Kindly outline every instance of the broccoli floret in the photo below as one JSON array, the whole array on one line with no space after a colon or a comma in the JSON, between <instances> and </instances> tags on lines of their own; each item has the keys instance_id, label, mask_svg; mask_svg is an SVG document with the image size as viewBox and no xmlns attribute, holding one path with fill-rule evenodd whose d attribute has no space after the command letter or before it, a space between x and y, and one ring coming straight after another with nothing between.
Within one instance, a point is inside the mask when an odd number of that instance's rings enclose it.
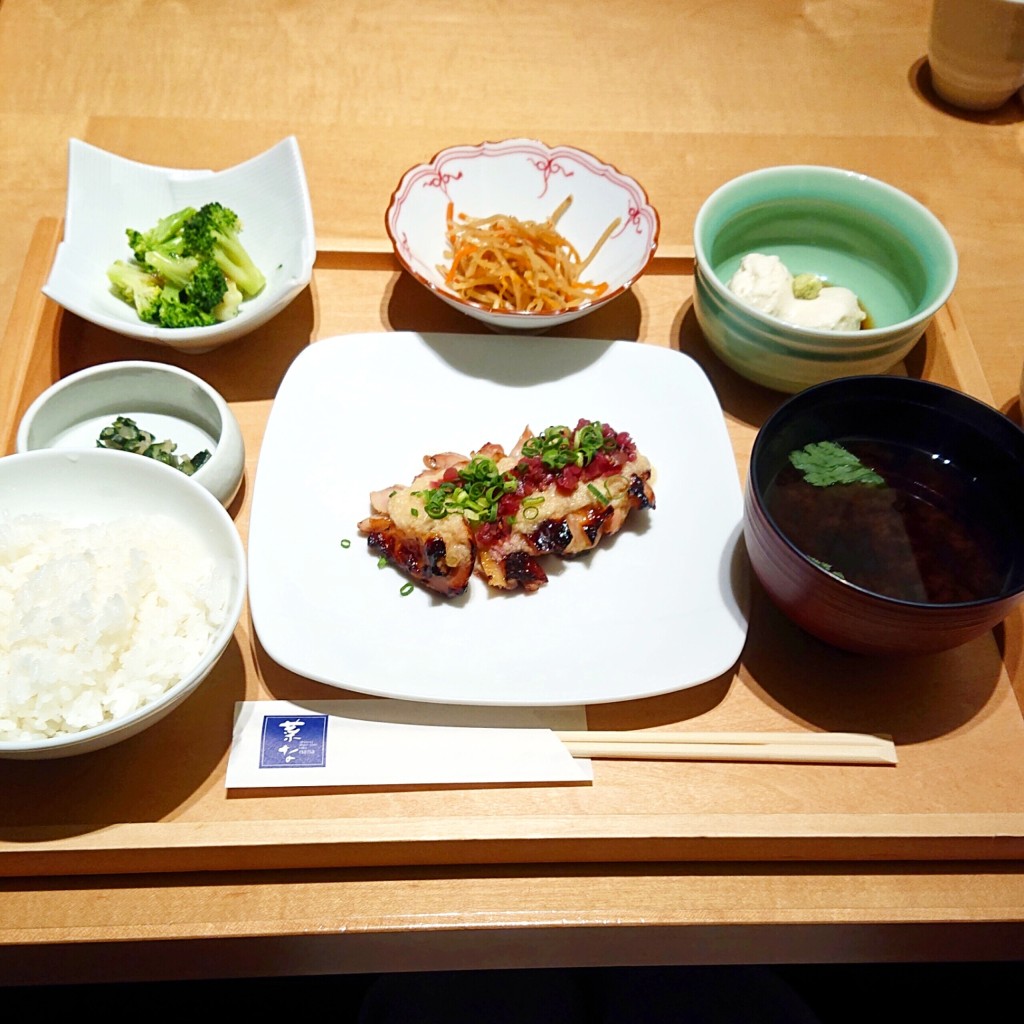
<instances>
[{"instance_id":1,"label":"broccoli floret","mask_svg":"<svg viewBox=\"0 0 1024 1024\"><path fill-rule=\"evenodd\" d=\"M167 255L177 255L183 251L184 242L182 234L183 227L194 215L196 211L191 207L187 207L161 219L154 228L143 233L131 228L126 229L128 240L136 259L141 263L146 263L146 254L151 251L157 251Z\"/></svg>"},{"instance_id":2,"label":"broccoli floret","mask_svg":"<svg viewBox=\"0 0 1024 1024\"><path fill-rule=\"evenodd\" d=\"M148 251L143 262L145 267L164 283L175 286L179 291L187 288L199 266L199 260L193 257L171 255L167 255L157 251Z\"/></svg>"},{"instance_id":3,"label":"broccoli floret","mask_svg":"<svg viewBox=\"0 0 1024 1024\"><path fill-rule=\"evenodd\" d=\"M140 318L145 322L158 323L162 291L162 285L158 279L136 264L118 260L108 270L108 277L116 294L125 301L134 306Z\"/></svg>"},{"instance_id":4,"label":"broccoli floret","mask_svg":"<svg viewBox=\"0 0 1024 1024\"><path fill-rule=\"evenodd\" d=\"M160 326L168 328L186 328L210 326L219 321L211 314L203 312L196 307L183 304L175 301L162 303L160 313Z\"/></svg>"},{"instance_id":5,"label":"broccoli floret","mask_svg":"<svg viewBox=\"0 0 1024 1024\"><path fill-rule=\"evenodd\" d=\"M175 284L165 282L136 263L116 261L107 272L115 293L123 300L133 305L143 321L157 326L179 328L211 325L224 318L214 315L213 308L219 308L220 301L208 310L195 302Z\"/></svg>"},{"instance_id":6,"label":"broccoli floret","mask_svg":"<svg viewBox=\"0 0 1024 1024\"><path fill-rule=\"evenodd\" d=\"M235 212L217 202L212 202L201 207L198 212L185 223L182 230L184 254L200 257L212 257L228 279L235 282L245 297L251 297L259 293L265 285L265 277L252 260L238 237L243 225Z\"/></svg>"},{"instance_id":7,"label":"broccoli floret","mask_svg":"<svg viewBox=\"0 0 1024 1024\"><path fill-rule=\"evenodd\" d=\"M172 287L179 295L174 296L179 305L194 306L202 314L210 313L222 303L229 283L213 258L199 258L192 256L167 256L154 251L146 253L146 265L164 285ZM173 316L176 321L182 318L177 311Z\"/></svg>"},{"instance_id":8,"label":"broccoli floret","mask_svg":"<svg viewBox=\"0 0 1024 1024\"><path fill-rule=\"evenodd\" d=\"M197 261L197 266L185 288L185 294L189 302L208 312L215 312L224 299L228 290L228 281L215 261L210 258ZM231 315L237 313L237 302ZM218 320L226 318L217 315Z\"/></svg>"},{"instance_id":9,"label":"broccoli floret","mask_svg":"<svg viewBox=\"0 0 1024 1024\"><path fill-rule=\"evenodd\" d=\"M133 262L118 261L107 271L115 292L124 301L134 305L141 319L160 326L180 328L211 325L235 317L243 300L256 294L265 286L265 279L237 238L241 224L236 214L219 203L208 203L199 210L187 207L163 219L150 231L143 233L130 228L126 232L135 257Z\"/></svg>"},{"instance_id":10,"label":"broccoli floret","mask_svg":"<svg viewBox=\"0 0 1024 1024\"><path fill-rule=\"evenodd\" d=\"M209 326L217 322L216 318L211 312L203 310L194 304L182 299L182 294L173 286L169 285L164 287L161 293L159 308L159 326L171 328L181 328Z\"/></svg>"}]
</instances>

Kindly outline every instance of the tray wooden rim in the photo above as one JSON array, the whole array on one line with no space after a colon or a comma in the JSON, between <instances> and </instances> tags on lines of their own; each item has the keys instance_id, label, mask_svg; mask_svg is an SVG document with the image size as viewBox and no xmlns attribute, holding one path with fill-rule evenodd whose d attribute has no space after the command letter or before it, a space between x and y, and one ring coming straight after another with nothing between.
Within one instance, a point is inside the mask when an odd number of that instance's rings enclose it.
<instances>
[{"instance_id":1,"label":"tray wooden rim","mask_svg":"<svg viewBox=\"0 0 1024 1024\"><path fill-rule=\"evenodd\" d=\"M67 826L0 831L0 877L42 877L89 874L283 870L299 868L422 867L516 864L828 862L1003 862L1024 860L1024 813L963 812L956 814L645 814L596 815L585 818L551 815L425 817L399 822L383 818L273 820L127 823L66 838Z\"/></svg>"}]
</instances>

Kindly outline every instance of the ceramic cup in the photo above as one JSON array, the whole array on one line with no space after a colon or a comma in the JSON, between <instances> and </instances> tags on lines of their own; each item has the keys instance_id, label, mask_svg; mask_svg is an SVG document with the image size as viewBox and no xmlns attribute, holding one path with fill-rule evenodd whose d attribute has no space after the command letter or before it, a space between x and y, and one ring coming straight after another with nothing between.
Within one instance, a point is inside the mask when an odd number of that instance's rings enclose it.
<instances>
[{"instance_id":1,"label":"ceramic cup","mask_svg":"<svg viewBox=\"0 0 1024 1024\"><path fill-rule=\"evenodd\" d=\"M928 59L935 93L951 104L970 110L990 110L1002 106L1024 83L1024 0L934 0L928 46Z\"/></svg>"}]
</instances>

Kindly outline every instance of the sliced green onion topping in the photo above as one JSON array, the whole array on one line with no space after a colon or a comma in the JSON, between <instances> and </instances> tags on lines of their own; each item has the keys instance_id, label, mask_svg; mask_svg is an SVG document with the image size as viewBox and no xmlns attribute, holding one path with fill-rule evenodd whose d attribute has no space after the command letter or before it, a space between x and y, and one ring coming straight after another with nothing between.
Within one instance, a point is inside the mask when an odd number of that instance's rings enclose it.
<instances>
[{"instance_id":1,"label":"sliced green onion topping","mask_svg":"<svg viewBox=\"0 0 1024 1024\"><path fill-rule=\"evenodd\" d=\"M431 518L440 519L450 514L461 514L470 522L495 522L497 518L497 509L500 499L506 494L516 490L517 480L510 474L501 474L493 460L484 456L478 456L457 471L458 481L443 480L430 489L412 493L423 500L425 510Z\"/></svg>"},{"instance_id":2,"label":"sliced green onion topping","mask_svg":"<svg viewBox=\"0 0 1024 1024\"><path fill-rule=\"evenodd\" d=\"M598 421L593 421L572 432L565 426L551 426L525 443L521 453L528 458L539 458L548 470L558 472L571 463L581 467L588 465L601 450L614 450L617 446L615 437L604 437L604 425Z\"/></svg>"},{"instance_id":3,"label":"sliced green onion topping","mask_svg":"<svg viewBox=\"0 0 1024 1024\"><path fill-rule=\"evenodd\" d=\"M442 519L451 514L462 515L470 524L495 523L498 519L498 507L504 495L517 493L527 463L520 463L513 471L501 473L493 459L479 454L448 478L440 480L427 489L411 493L423 502L424 511L431 519ZM522 453L524 458L539 459L549 472L557 474L570 465L585 467L602 451L613 451L619 446L615 436L605 436L606 425L593 420L574 430L562 425L551 426L524 443ZM590 490L605 506L626 489L625 480L616 476L618 490L613 492L610 485L607 494L589 484ZM537 495L522 499L523 519L535 519L538 515L537 507L544 502L543 496ZM411 507L411 515L418 516L419 508ZM511 524L515 519L506 516L506 521Z\"/></svg>"},{"instance_id":4,"label":"sliced green onion topping","mask_svg":"<svg viewBox=\"0 0 1024 1024\"><path fill-rule=\"evenodd\" d=\"M605 481L607 492L611 498L620 497L628 491L629 486L629 482L625 476L620 474L608 477Z\"/></svg>"},{"instance_id":5,"label":"sliced green onion topping","mask_svg":"<svg viewBox=\"0 0 1024 1024\"><path fill-rule=\"evenodd\" d=\"M543 432L530 439L523 445L522 454L530 458L540 458L546 468L552 471L560 471L571 462L579 464L571 443L569 431L565 425L547 427Z\"/></svg>"},{"instance_id":6,"label":"sliced green onion topping","mask_svg":"<svg viewBox=\"0 0 1024 1024\"><path fill-rule=\"evenodd\" d=\"M586 465L591 462L598 452L602 450L612 450L617 446L614 438L604 438L603 424L599 422L592 422L575 431L574 440L574 446L582 453L583 459L582 465Z\"/></svg>"}]
</instances>

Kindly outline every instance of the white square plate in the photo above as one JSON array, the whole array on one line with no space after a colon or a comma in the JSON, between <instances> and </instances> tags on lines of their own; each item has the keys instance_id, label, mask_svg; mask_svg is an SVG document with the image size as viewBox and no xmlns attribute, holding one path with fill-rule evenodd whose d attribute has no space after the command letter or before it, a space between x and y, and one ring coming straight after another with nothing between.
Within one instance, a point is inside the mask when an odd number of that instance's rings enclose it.
<instances>
[{"instance_id":1,"label":"white square plate","mask_svg":"<svg viewBox=\"0 0 1024 1024\"><path fill-rule=\"evenodd\" d=\"M541 706L621 701L692 687L726 672L742 651L747 631L746 570L738 546L742 533L742 500L737 468L720 406L705 374L691 358L670 350L627 342L499 337L400 333L347 335L318 342L299 354L282 381L269 418L256 474L249 537L250 607L259 640L274 661L303 676L350 690L393 698L461 704ZM399 591L407 579L392 567L381 568L355 527L370 511L370 491L413 480L426 454L477 449L489 440L511 448L526 424L536 429L593 418L629 433L654 466L655 511L632 513L623 530L577 560L545 559L550 582L535 593L495 592L475 577L462 597L447 600L418 587L405 597Z\"/></svg>"},{"instance_id":2,"label":"white square plate","mask_svg":"<svg viewBox=\"0 0 1024 1024\"><path fill-rule=\"evenodd\" d=\"M297 140L290 136L258 156L222 171L165 168L132 161L72 138L69 143L67 196L64 235L43 292L64 308L97 325L126 336L192 353L206 352L249 333L284 309L311 280L316 244L310 198ZM131 258L125 229L149 230L163 217L190 205L198 207L214 200L236 211L244 226L239 239L267 279L260 294L243 302L236 318L206 327L173 329L147 324L137 316L135 309L112 293L106 271L115 260Z\"/></svg>"}]
</instances>

